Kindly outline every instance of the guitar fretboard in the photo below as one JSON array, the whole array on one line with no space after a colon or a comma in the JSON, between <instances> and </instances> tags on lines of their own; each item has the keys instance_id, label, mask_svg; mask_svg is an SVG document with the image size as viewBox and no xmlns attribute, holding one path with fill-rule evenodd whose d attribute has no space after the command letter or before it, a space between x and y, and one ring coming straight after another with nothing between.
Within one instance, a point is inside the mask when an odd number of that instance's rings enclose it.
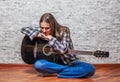
<instances>
[{"instance_id":1,"label":"guitar fretboard","mask_svg":"<svg viewBox=\"0 0 120 82\"><path fill-rule=\"evenodd\" d=\"M73 50L69 49L71 50L68 50L68 54L73 54L86 55L93 55L95 53L91 51L85 51Z\"/></svg>"}]
</instances>

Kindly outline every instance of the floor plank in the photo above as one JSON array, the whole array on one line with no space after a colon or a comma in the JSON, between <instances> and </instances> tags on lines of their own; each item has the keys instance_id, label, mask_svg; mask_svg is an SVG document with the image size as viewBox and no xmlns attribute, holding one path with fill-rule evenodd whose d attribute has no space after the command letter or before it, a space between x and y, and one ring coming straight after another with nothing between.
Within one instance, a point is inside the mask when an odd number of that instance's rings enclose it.
<instances>
[{"instance_id":1,"label":"floor plank","mask_svg":"<svg viewBox=\"0 0 120 82\"><path fill-rule=\"evenodd\" d=\"M33 66L33 65L13 64L0 64L0 82L120 82L120 64L95 64L96 70L96 72L94 76L90 78L83 78L71 79L59 78L58 79L56 75L45 76L43 77L39 74L41 73L36 72Z\"/></svg>"}]
</instances>

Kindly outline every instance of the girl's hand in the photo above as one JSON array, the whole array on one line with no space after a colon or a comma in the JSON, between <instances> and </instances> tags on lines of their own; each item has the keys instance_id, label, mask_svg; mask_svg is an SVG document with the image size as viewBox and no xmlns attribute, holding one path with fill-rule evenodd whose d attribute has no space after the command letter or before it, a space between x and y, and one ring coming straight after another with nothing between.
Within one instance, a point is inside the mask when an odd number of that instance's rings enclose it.
<instances>
[{"instance_id":1,"label":"girl's hand","mask_svg":"<svg viewBox=\"0 0 120 82\"><path fill-rule=\"evenodd\" d=\"M48 41L52 39L52 36L50 35L45 36L43 33L39 33L36 37L41 38Z\"/></svg>"},{"instance_id":2,"label":"girl's hand","mask_svg":"<svg viewBox=\"0 0 120 82\"><path fill-rule=\"evenodd\" d=\"M41 38L43 34L41 33L39 33L36 37L40 38L40 36Z\"/></svg>"},{"instance_id":3,"label":"girl's hand","mask_svg":"<svg viewBox=\"0 0 120 82\"><path fill-rule=\"evenodd\" d=\"M52 39L54 37L50 35L48 35L44 37L48 40L48 41Z\"/></svg>"}]
</instances>

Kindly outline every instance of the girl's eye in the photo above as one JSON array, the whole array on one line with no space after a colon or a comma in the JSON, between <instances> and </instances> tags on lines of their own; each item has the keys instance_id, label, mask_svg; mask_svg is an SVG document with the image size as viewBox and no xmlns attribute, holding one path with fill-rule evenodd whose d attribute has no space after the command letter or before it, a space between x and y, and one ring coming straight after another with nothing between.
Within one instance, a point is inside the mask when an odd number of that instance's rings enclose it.
<instances>
[{"instance_id":1,"label":"girl's eye","mask_svg":"<svg viewBox=\"0 0 120 82\"><path fill-rule=\"evenodd\" d=\"M48 27L44 29L49 29L49 27Z\"/></svg>"},{"instance_id":2,"label":"girl's eye","mask_svg":"<svg viewBox=\"0 0 120 82\"><path fill-rule=\"evenodd\" d=\"M41 27L41 29L50 29L50 27Z\"/></svg>"},{"instance_id":3,"label":"girl's eye","mask_svg":"<svg viewBox=\"0 0 120 82\"><path fill-rule=\"evenodd\" d=\"M40 28L43 29L43 27Z\"/></svg>"}]
</instances>

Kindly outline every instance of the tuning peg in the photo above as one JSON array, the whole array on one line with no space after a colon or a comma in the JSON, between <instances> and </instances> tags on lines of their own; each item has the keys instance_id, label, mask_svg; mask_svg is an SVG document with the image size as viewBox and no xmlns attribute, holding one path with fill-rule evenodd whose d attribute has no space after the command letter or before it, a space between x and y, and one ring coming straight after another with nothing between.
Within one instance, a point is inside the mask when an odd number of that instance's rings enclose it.
<instances>
[{"instance_id":1,"label":"tuning peg","mask_svg":"<svg viewBox=\"0 0 120 82\"><path fill-rule=\"evenodd\" d=\"M109 52L105 51L102 51L98 50L94 52L94 56L99 57L109 57Z\"/></svg>"}]
</instances>

